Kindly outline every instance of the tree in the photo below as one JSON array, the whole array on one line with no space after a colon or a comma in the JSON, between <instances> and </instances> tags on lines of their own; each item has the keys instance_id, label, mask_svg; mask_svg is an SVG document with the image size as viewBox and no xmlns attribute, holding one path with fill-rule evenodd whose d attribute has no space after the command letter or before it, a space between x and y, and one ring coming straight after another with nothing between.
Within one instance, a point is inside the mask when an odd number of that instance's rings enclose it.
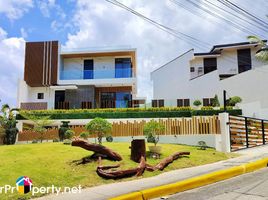
<instances>
[{"instance_id":1,"label":"tree","mask_svg":"<svg viewBox=\"0 0 268 200\"><path fill-rule=\"evenodd\" d=\"M242 101L241 97L237 96L235 96L231 97L228 101L228 103L230 106L234 106L238 103L241 103Z\"/></svg>"},{"instance_id":2,"label":"tree","mask_svg":"<svg viewBox=\"0 0 268 200\"><path fill-rule=\"evenodd\" d=\"M23 117L33 122L33 128L28 128L31 130L39 134L40 137L39 137L41 144L44 138L44 134L47 130L47 127L51 125L54 122L50 120L50 116L37 116L32 114L20 113Z\"/></svg>"},{"instance_id":3,"label":"tree","mask_svg":"<svg viewBox=\"0 0 268 200\"><path fill-rule=\"evenodd\" d=\"M105 119L100 118L96 118L92 120L87 124L86 125L86 130L88 130L89 134L96 134L98 139L98 143L101 144L102 144L102 138L105 136L109 136L112 130L112 124Z\"/></svg>"},{"instance_id":4,"label":"tree","mask_svg":"<svg viewBox=\"0 0 268 200\"><path fill-rule=\"evenodd\" d=\"M219 107L220 105L219 100L217 95L215 95L212 101L212 106L215 107Z\"/></svg>"},{"instance_id":5,"label":"tree","mask_svg":"<svg viewBox=\"0 0 268 200\"><path fill-rule=\"evenodd\" d=\"M267 62L268 62L268 47L267 42L264 41L259 38L260 37L254 36L248 36L248 40L252 43L256 43L260 45L261 47L261 49L257 51L255 57L256 55L256 58L262 61Z\"/></svg>"},{"instance_id":6,"label":"tree","mask_svg":"<svg viewBox=\"0 0 268 200\"><path fill-rule=\"evenodd\" d=\"M147 141L152 143L156 146L159 141L159 135L165 130L165 126L162 124L154 120L151 120L151 121L145 124L144 127L143 133L147 136Z\"/></svg>"},{"instance_id":7,"label":"tree","mask_svg":"<svg viewBox=\"0 0 268 200\"><path fill-rule=\"evenodd\" d=\"M17 112L18 109L11 109L8 104L4 104L1 109L0 112L0 126L2 130L2 133L4 133L4 144L9 144L7 145L14 144L15 144L18 131L18 130L16 127L16 120L15 113L13 112Z\"/></svg>"}]
</instances>

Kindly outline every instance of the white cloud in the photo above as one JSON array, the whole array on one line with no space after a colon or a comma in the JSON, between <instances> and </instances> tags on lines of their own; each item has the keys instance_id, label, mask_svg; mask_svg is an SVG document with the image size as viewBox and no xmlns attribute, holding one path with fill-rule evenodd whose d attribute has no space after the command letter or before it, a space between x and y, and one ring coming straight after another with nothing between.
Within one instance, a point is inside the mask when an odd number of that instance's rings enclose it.
<instances>
[{"instance_id":1,"label":"white cloud","mask_svg":"<svg viewBox=\"0 0 268 200\"><path fill-rule=\"evenodd\" d=\"M1 59L0 68L1 75L0 78L0 94L1 104L6 103L10 104L12 106L16 106L16 100L17 94L16 92L17 88L18 78L21 78L23 73L24 63L24 56L25 40L22 38L12 37L8 37L8 36L4 30L0 27L0 61Z\"/></svg>"},{"instance_id":2,"label":"white cloud","mask_svg":"<svg viewBox=\"0 0 268 200\"><path fill-rule=\"evenodd\" d=\"M6 15L9 19L13 20L21 18L29 9L33 7L33 3L32 0L0 0L0 13L2 13Z\"/></svg>"},{"instance_id":3,"label":"white cloud","mask_svg":"<svg viewBox=\"0 0 268 200\"><path fill-rule=\"evenodd\" d=\"M51 12L54 11L55 11L55 12L58 17L60 17L60 19L64 19L66 16L66 15L63 10L60 6L61 5L56 4L56 1L54 0L38 0L37 3L38 6L43 16L48 18L51 17Z\"/></svg>"},{"instance_id":4,"label":"white cloud","mask_svg":"<svg viewBox=\"0 0 268 200\"><path fill-rule=\"evenodd\" d=\"M25 38L29 37L28 36L28 33L27 32L24 28L20 28L20 32L22 37Z\"/></svg>"}]
</instances>

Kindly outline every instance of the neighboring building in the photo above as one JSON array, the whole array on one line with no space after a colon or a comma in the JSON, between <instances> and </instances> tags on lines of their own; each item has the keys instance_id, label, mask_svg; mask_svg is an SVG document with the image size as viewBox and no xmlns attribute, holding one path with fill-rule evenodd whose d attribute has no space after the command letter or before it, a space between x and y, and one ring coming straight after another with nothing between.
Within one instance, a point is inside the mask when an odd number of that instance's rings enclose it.
<instances>
[{"instance_id":1,"label":"neighboring building","mask_svg":"<svg viewBox=\"0 0 268 200\"><path fill-rule=\"evenodd\" d=\"M19 81L18 92L18 106L22 109L36 110L41 109L50 109L109 108L135 107L144 102L144 99L140 99L136 97L137 87L137 82L136 49L129 49L125 48L121 49L101 50L61 51L58 41L47 41L45 42L27 42L25 50L25 61L24 80Z\"/></svg>"},{"instance_id":2,"label":"neighboring building","mask_svg":"<svg viewBox=\"0 0 268 200\"><path fill-rule=\"evenodd\" d=\"M198 99L202 101L204 106L211 105L211 99L217 94L219 98L221 105L223 105L223 90L227 91L228 98L232 96L240 96L242 99L240 106L243 110L243 115L268 118L268 65L256 59L255 54L260 48L259 44L245 42L243 43L238 43L218 45L213 46L210 52L206 53L195 53L193 49L190 50L166 64L152 72L151 73L151 78L153 82L153 97L152 106L192 106L194 100Z\"/></svg>"}]
</instances>

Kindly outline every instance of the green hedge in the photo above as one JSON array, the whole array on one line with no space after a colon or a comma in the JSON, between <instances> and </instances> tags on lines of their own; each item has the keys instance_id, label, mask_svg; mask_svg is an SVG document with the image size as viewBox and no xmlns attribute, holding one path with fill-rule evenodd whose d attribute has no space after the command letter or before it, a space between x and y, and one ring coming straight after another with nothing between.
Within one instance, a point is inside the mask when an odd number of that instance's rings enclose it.
<instances>
[{"instance_id":1,"label":"green hedge","mask_svg":"<svg viewBox=\"0 0 268 200\"><path fill-rule=\"evenodd\" d=\"M71 112L72 110L67 111L69 112L54 112L50 111L46 112L33 112L31 111L28 113L33 114L39 116L50 116L51 119L92 119L96 117L107 118L113 119L116 118L162 118L183 117L200 116L217 115L222 112L224 111L222 110L181 110L173 111L175 110L165 111L148 111L150 110L142 111L133 111L133 110L121 112L117 111L118 112L90 112L90 110L89 110L81 112L74 111L76 112ZM228 112L232 115L241 115L243 111L239 110L230 110L226 111ZM18 120L25 119L20 114L16 116ZM28 112L26 111L22 111L26 113Z\"/></svg>"}]
</instances>

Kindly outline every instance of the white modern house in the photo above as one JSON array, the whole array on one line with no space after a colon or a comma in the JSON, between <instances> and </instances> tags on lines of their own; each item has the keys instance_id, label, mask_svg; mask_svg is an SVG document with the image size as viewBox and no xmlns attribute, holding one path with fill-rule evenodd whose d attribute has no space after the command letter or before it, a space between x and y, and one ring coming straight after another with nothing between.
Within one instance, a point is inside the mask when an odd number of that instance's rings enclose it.
<instances>
[{"instance_id":1,"label":"white modern house","mask_svg":"<svg viewBox=\"0 0 268 200\"><path fill-rule=\"evenodd\" d=\"M24 80L19 80L18 91L18 97L17 102L19 108L29 110L52 109L69 109L80 108L84 109L97 108L117 108L138 106L144 99L137 98L137 81L136 74L137 70L136 61L136 49L132 48L102 48L88 49L62 50L58 41L46 41L42 42L26 42L25 55Z\"/></svg>"},{"instance_id":2,"label":"white modern house","mask_svg":"<svg viewBox=\"0 0 268 200\"><path fill-rule=\"evenodd\" d=\"M244 42L242 43L237 43L218 45L213 46L209 52L205 53L197 53L192 49L179 56L161 67L151 72L151 79L153 82L153 106L192 106L195 99L203 102L203 106L207 106L211 104L211 99L217 94L219 98L221 105L223 105L223 90L227 90L227 97L238 96L242 97L242 103L238 106L243 109L243 115L264 118L268 119L268 67L267 63L262 62L256 59L255 54L262 47L255 43Z\"/></svg>"}]
</instances>

